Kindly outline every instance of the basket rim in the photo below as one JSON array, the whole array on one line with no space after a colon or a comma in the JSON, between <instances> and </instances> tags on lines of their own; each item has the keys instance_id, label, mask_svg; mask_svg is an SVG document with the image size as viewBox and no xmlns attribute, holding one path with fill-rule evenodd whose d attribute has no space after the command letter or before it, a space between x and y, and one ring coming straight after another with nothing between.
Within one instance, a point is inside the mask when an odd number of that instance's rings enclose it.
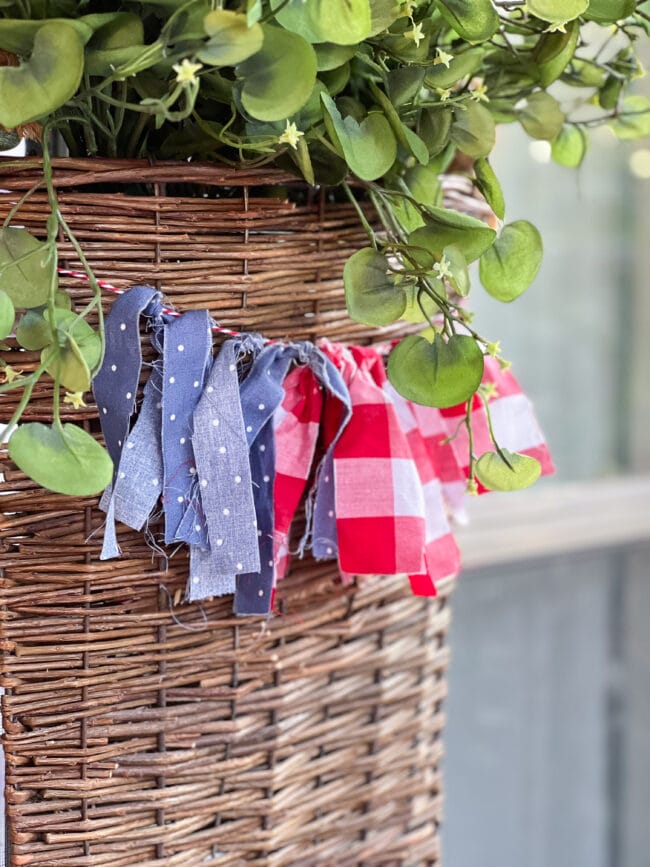
<instances>
[{"instance_id":1,"label":"basket rim","mask_svg":"<svg viewBox=\"0 0 650 867\"><path fill-rule=\"evenodd\" d=\"M288 185L309 186L305 180L287 171L276 168L247 169L206 162L143 159L58 157L51 160L54 185L58 188L83 186L101 183L189 183L201 185L248 188L258 186ZM0 157L0 187L11 191L31 188L42 176L43 158L23 155L23 157ZM315 185L314 190L325 185Z\"/></svg>"}]
</instances>

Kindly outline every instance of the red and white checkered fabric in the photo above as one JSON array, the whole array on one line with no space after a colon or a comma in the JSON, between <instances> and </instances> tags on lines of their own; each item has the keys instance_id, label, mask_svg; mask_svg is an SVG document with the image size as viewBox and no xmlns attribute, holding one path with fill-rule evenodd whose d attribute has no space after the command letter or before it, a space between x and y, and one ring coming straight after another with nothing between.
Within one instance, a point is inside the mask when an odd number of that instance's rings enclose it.
<instances>
[{"instance_id":1,"label":"red and white checkered fabric","mask_svg":"<svg viewBox=\"0 0 650 867\"><path fill-rule=\"evenodd\" d=\"M339 369L350 393L353 414L334 449L335 508L339 563L342 572L350 574L422 574L425 570L425 505L420 477L407 439L390 396L378 383L385 376L382 358L374 348L353 347L349 349L323 341L320 347Z\"/></svg>"},{"instance_id":2,"label":"red and white checkered fabric","mask_svg":"<svg viewBox=\"0 0 650 867\"><path fill-rule=\"evenodd\" d=\"M413 406L393 388L391 384L386 380L383 387L392 399L399 417L402 428L406 435L419 475L424 498L426 527L424 556L426 572L408 575L414 595L425 596L436 596L436 582L444 578L457 575L460 570L460 552L450 527L443 492L442 484L413 411Z\"/></svg>"},{"instance_id":3,"label":"red and white checkered fabric","mask_svg":"<svg viewBox=\"0 0 650 867\"><path fill-rule=\"evenodd\" d=\"M306 366L292 368L283 382L285 396L274 417L276 466L274 490L274 558L277 581L285 576L289 565L289 534L296 511L304 493L311 470L316 445L318 440L323 403L323 391L310 368Z\"/></svg>"}]
</instances>

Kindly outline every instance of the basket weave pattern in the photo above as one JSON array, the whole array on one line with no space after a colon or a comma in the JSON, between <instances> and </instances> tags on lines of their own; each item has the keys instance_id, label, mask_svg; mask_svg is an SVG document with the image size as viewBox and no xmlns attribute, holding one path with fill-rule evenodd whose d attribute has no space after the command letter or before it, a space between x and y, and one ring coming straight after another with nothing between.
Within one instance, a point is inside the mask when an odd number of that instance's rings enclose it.
<instances>
[{"instance_id":1,"label":"basket weave pattern","mask_svg":"<svg viewBox=\"0 0 650 867\"><path fill-rule=\"evenodd\" d=\"M312 865L439 864L440 770L448 584L435 601L413 598L403 577L378 577L344 588L333 565L300 561L280 588L278 617L268 620L232 617L230 598L189 605L179 603L188 572L185 551L153 553L141 534L121 528L122 559L100 563L102 513L94 499L74 499L42 491L4 459L0 527L0 598L4 739L11 864L47 867L223 864ZM275 173L247 175L209 167L89 161L61 161L56 170L62 209L98 275L119 287L139 282L156 283L180 310L205 306L226 326L261 331L271 337L383 340L406 327L379 330L352 323L345 314L340 272L347 257L366 241L351 205L329 205L324 196L303 204L259 196L259 188L291 181ZM39 171L26 165L0 176L0 217L35 183ZM169 186L190 183L229 188L223 199L168 196ZM46 199L39 191L22 208L17 223L42 230ZM96 185L150 181L150 194L125 195ZM42 386L27 417L46 417L52 387ZM61 265L80 268L69 243L61 243ZM14 362L25 371L36 363L35 356L16 352ZM1 418L8 418L15 397L3 395ZM88 286L71 282L79 301L89 298ZM93 406L84 412L92 428Z\"/></svg>"}]
</instances>

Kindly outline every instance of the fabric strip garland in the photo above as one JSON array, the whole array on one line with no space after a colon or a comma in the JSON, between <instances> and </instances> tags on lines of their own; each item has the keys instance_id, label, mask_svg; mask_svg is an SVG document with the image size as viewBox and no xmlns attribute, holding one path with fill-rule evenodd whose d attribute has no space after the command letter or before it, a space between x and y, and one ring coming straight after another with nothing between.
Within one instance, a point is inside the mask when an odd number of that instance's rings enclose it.
<instances>
[{"instance_id":1,"label":"fabric strip garland","mask_svg":"<svg viewBox=\"0 0 650 867\"><path fill-rule=\"evenodd\" d=\"M93 386L105 440L117 470L99 505L108 513L101 559L119 556L115 519L139 531L163 503L166 543L187 542L191 556L186 596L190 601L233 593L236 615L267 615L272 609L275 586L289 570L291 557L309 552L317 559L337 560L343 581L365 574L406 574L416 595L434 595L436 582L459 571L461 561L448 518L461 509L468 476L468 446L464 433L465 406L442 410L414 405L396 393L386 378L383 348L345 346L327 341L288 343L265 341L260 335L242 334L225 341L213 359L210 330L213 324L205 310L179 315L162 306L161 294L148 287L134 287L116 300L106 320L106 355ZM537 457L545 474L554 469L531 405L513 376L488 357L483 383L494 432L503 448ZM477 452L494 450L483 400L474 401L470 420ZM155 356L137 413L136 396L142 365L140 321L149 329ZM296 517L302 509L305 520L300 539L291 536Z\"/></svg>"}]
</instances>

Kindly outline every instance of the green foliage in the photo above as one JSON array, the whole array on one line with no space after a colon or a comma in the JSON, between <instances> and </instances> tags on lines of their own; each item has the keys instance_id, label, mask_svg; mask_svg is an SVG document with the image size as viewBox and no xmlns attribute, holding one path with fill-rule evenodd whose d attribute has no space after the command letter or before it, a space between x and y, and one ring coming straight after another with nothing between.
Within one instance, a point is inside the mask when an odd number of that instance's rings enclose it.
<instances>
[{"instance_id":1,"label":"green foliage","mask_svg":"<svg viewBox=\"0 0 650 867\"><path fill-rule=\"evenodd\" d=\"M468 400L478 389L483 374L484 360L482 351L471 337L457 334L446 340L437 333L432 343L420 336L410 336L402 340L390 354L387 371L390 381L397 390L408 399L421 404L441 408L451 407Z\"/></svg>"},{"instance_id":2,"label":"green foliage","mask_svg":"<svg viewBox=\"0 0 650 867\"><path fill-rule=\"evenodd\" d=\"M479 268L481 282L490 295L503 302L513 301L528 288L535 278L541 265L543 252L542 239L537 229L528 221L517 221L504 226L494 243L481 257Z\"/></svg>"},{"instance_id":3,"label":"green foliage","mask_svg":"<svg viewBox=\"0 0 650 867\"><path fill-rule=\"evenodd\" d=\"M12 456L27 473L55 490L95 492L111 477L105 452L77 428L60 425L59 390L85 391L103 355L103 336L86 322L100 295L82 312L72 310L69 296L57 289L56 244L62 232L84 256L58 209L49 160L49 143L55 131L62 134L72 156L213 160L250 169L276 164L312 183L331 185L327 196L354 201L372 244L351 256L344 273L347 304L353 319L380 327L400 318L429 324L433 338L409 337L390 356L389 375L396 388L412 399L440 407L470 400L480 385L484 354L493 347L473 327L458 299L471 291L468 264L478 259L480 280L493 297L510 302L532 283L541 263L542 244L537 230L523 219L493 230L505 214L504 193L490 161L500 123L519 122L530 137L550 142L555 162L577 168L586 156L591 126L607 122L620 139L634 139L650 135L650 100L628 90L642 71L635 51L650 29L646 11L632 0L527 0L526 4L497 4L487 0L237 0L180 2L176 0L117 0L108 12L90 12L108 4L0 0L0 49L17 54L17 65L0 68L0 147L14 146L22 124L36 121L44 125L44 179L53 213L46 227L33 235L21 227L20 212L0 232L0 341L15 339L24 350L42 353L37 371L0 385L0 390L30 389L44 373L54 378L53 426L23 425L13 434ZM458 158L497 218L490 225L443 206L439 176ZM516 488L534 475L528 458L512 455L498 449L470 463L485 486Z\"/></svg>"},{"instance_id":4,"label":"green foliage","mask_svg":"<svg viewBox=\"0 0 650 867\"><path fill-rule=\"evenodd\" d=\"M478 459L475 466L475 473L477 478L485 488L495 491L514 491L527 488L537 481L541 473L541 467L538 461L531 457L517 453L511 453L505 449L500 449L499 452L487 452Z\"/></svg>"},{"instance_id":5,"label":"green foliage","mask_svg":"<svg viewBox=\"0 0 650 867\"><path fill-rule=\"evenodd\" d=\"M40 423L26 423L15 430L9 442L9 455L19 468L43 487L56 492L73 496L91 496L99 493L112 481L113 465L108 453L91 436L75 424L55 425L50 426Z\"/></svg>"}]
</instances>

